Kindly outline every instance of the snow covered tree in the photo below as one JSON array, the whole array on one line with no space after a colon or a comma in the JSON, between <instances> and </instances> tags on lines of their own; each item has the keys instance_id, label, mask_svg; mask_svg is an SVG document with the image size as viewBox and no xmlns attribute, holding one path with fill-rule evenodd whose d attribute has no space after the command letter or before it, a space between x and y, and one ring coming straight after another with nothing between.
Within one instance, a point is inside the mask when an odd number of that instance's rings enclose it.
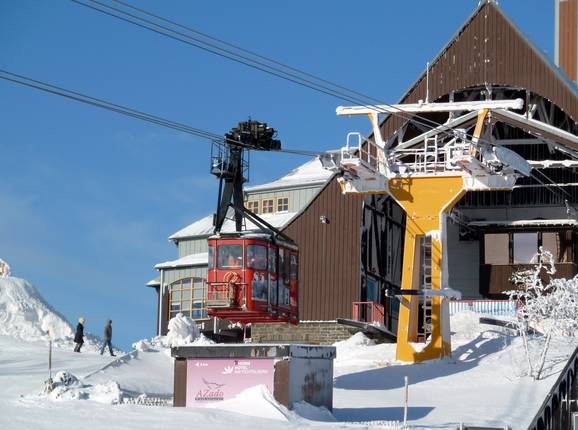
<instances>
[{"instance_id":1,"label":"snow covered tree","mask_svg":"<svg viewBox=\"0 0 578 430\"><path fill-rule=\"evenodd\" d=\"M518 271L512 277L512 282L519 288L506 292L512 300L517 300L517 325L523 340L528 367L528 374L535 379L540 379L552 337L557 336L573 336L578 328L578 275L572 279L551 279L555 273L554 258L550 252L541 248L535 257L536 265L533 269ZM543 335L544 343L537 363L534 363L530 353L528 333L530 326L540 331Z\"/></svg>"}]
</instances>

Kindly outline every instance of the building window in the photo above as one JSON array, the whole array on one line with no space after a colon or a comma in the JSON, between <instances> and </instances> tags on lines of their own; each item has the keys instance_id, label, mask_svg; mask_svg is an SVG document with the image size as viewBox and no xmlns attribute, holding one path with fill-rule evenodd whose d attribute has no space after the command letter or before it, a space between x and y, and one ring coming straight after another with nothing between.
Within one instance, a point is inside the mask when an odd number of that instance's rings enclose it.
<instances>
[{"instance_id":1,"label":"building window","mask_svg":"<svg viewBox=\"0 0 578 430\"><path fill-rule=\"evenodd\" d=\"M529 264L535 262L534 257L538 251L538 232L533 232L529 233L513 233L513 264Z\"/></svg>"},{"instance_id":2,"label":"building window","mask_svg":"<svg viewBox=\"0 0 578 430\"><path fill-rule=\"evenodd\" d=\"M277 212L287 212L289 208L289 201L288 197L282 197L277 199Z\"/></svg>"},{"instance_id":3,"label":"building window","mask_svg":"<svg viewBox=\"0 0 578 430\"><path fill-rule=\"evenodd\" d=\"M274 199L263 199L262 202L262 213L264 214L269 213L273 213L274 211Z\"/></svg>"},{"instance_id":4,"label":"building window","mask_svg":"<svg viewBox=\"0 0 578 430\"><path fill-rule=\"evenodd\" d=\"M484 252L485 250L484 260L485 264L498 265L506 265L510 264L509 255L509 236L506 232L502 234L485 234L484 239Z\"/></svg>"},{"instance_id":5,"label":"building window","mask_svg":"<svg viewBox=\"0 0 578 430\"><path fill-rule=\"evenodd\" d=\"M251 211L256 214L259 214L259 201L257 200L249 200L247 203L246 207Z\"/></svg>"},{"instance_id":6,"label":"building window","mask_svg":"<svg viewBox=\"0 0 578 430\"><path fill-rule=\"evenodd\" d=\"M571 232L560 231L556 232L519 232L488 234L484 234L484 264L493 265L524 264L536 264L535 257L539 251L540 246L545 250L552 254L555 264L574 260L572 260L574 242L572 238Z\"/></svg>"},{"instance_id":7,"label":"building window","mask_svg":"<svg viewBox=\"0 0 578 430\"><path fill-rule=\"evenodd\" d=\"M555 263L561 261L559 253L561 243L560 238L560 234L555 232L543 232L542 235L542 245L543 249L550 252L553 257Z\"/></svg>"},{"instance_id":8,"label":"building window","mask_svg":"<svg viewBox=\"0 0 578 430\"><path fill-rule=\"evenodd\" d=\"M170 284L168 288L169 296L169 319L174 318L179 312L184 315L193 319L204 319L208 318L208 313L206 305L207 288L205 279L196 277L181 279Z\"/></svg>"}]
</instances>

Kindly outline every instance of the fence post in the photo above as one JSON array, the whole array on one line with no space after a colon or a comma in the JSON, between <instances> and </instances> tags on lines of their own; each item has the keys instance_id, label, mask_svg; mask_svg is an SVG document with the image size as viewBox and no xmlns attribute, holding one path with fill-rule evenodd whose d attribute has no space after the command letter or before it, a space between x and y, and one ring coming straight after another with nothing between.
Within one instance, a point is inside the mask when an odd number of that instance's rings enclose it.
<instances>
[{"instance_id":1,"label":"fence post","mask_svg":"<svg viewBox=\"0 0 578 430\"><path fill-rule=\"evenodd\" d=\"M407 421L408 401L408 377L406 376L404 377L405 389L404 408L404 428L407 428Z\"/></svg>"}]
</instances>

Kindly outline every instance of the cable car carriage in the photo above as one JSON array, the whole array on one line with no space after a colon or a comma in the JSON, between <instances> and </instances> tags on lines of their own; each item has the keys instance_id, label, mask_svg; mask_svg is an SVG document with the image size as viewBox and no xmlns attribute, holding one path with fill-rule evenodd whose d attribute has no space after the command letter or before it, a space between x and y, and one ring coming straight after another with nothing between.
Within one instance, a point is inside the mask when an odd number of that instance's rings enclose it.
<instances>
[{"instance_id":1,"label":"cable car carriage","mask_svg":"<svg viewBox=\"0 0 578 430\"><path fill-rule=\"evenodd\" d=\"M209 316L216 317L245 324L255 322L288 322L296 324L298 316L298 262L299 256L297 248L294 244L280 239L273 239L270 235L259 233L236 234L215 236L208 238L209 249L208 288L207 305L209 309Z\"/></svg>"},{"instance_id":2,"label":"cable car carriage","mask_svg":"<svg viewBox=\"0 0 578 430\"><path fill-rule=\"evenodd\" d=\"M211 173L219 178L219 194L217 210L214 216L214 235L208 238L209 254L207 304L209 316L243 324L258 322L283 322L296 324L298 320L298 267L299 255L297 245L287 236L244 206L243 197L243 184L247 181L249 165L247 153L249 149L270 151L280 149L280 141L273 138L276 132L266 124L250 120L241 123L226 134L223 142L214 142L211 160ZM234 220L235 232L222 232L226 219ZM245 219L253 225L250 230L244 229Z\"/></svg>"}]
</instances>

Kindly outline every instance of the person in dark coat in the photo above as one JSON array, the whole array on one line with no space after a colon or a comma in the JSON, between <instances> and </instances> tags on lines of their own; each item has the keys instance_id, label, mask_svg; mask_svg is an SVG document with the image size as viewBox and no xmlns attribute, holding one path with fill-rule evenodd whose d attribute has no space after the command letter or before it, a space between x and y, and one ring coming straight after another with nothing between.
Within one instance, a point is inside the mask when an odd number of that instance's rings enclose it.
<instances>
[{"instance_id":1,"label":"person in dark coat","mask_svg":"<svg viewBox=\"0 0 578 430\"><path fill-rule=\"evenodd\" d=\"M101 348L100 352L101 356L104 352L105 347L108 346L111 357L116 355L113 352L111 341L112 337L112 322L111 320L107 320L105 325L104 332L104 342Z\"/></svg>"},{"instance_id":2,"label":"person in dark coat","mask_svg":"<svg viewBox=\"0 0 578 430\"><path fill-rule=\"evenodd\" d=\"M74 340L75 344L74 352L76 352L80 353L81 348L84 342L84 324L85 320L84 317L80 317L78 321L79 321L77 326L76 329Z\"/></svg>"}]
</instances>

